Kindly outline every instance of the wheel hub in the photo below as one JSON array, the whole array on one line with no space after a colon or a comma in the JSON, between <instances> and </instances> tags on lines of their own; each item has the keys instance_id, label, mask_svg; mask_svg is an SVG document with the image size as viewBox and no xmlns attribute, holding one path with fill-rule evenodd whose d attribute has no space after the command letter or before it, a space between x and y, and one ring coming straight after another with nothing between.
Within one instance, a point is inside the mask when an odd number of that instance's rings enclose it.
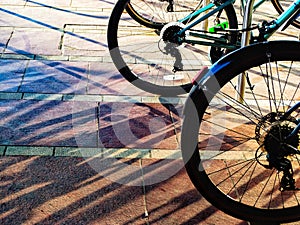
<instances>
[{"instance_id":1,"label":"wheel hub","mask_svg":"<svg viewBox=\"0 0 300 225\"><path fill-rule=\"evenodd\" d=\"M255 131L256 135L256 139L261 146L262 144L262 150L267 152L267 153L272 155L276 155L276 157L285 157L294 153L289 146L296 148L298 148L300 140L299 134L294 138L288 142L284 139L290 135L297 125L296 118L290 117L285 120L281 121L280 119L284 113L276 113L272 112L263 117L258 124Z\"/></svg>"},{"instance_id":2,"label":"wheel hub","mask_svg":"<svg viewBox=\"0 0 300 225\"><path fill-rule=\"evenodd\" d=\"M295 148L297 148L299 144L299 136L297 136L287 143L286 144L285 138L289 136L296 126L296 124L290 121L284 121L280 122L276 122L273 124L271 126L264 138L263 142L265 150L270 154L275 155L278 157L285 157L293 153L291 151L287 144L291 145Z\"/></svg>"}]
</instances>

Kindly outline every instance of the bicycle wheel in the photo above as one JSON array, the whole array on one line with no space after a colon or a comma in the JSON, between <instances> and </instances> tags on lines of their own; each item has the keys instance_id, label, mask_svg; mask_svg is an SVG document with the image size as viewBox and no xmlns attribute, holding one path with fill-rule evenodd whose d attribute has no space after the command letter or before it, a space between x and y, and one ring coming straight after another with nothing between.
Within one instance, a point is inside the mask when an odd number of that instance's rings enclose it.
<instances>
[{"instance_id":1,"label":"bicycle wheel","mask_svg":"<svg viewBox=\"0 0 300 225\"><path fill-rule=\"evenodd\" d=\"M112 60L119 71L128 81L143 90L154 94L171 96L188 93L192 85L192 80L197 72L205 65L211 65L209 54L209 45L213 45L215 42L209 42L208 46L187 44L188 43L177 44L171 40L174 36L184 25L178 22L171 22L165 25L162 30L157 30L143 26L132 18L124 9L128 6L128 0L119 0L113 10L109 21L107 34L108 44ZM237 28L237 21L235 12L233 6L229 5L222 11L218 14L218 24L223 21L228 22L230 28ZM216 40L224 40L225 44L230 43L236 43L237 34L228 35L228 33L222 32L221 34L214 33ZM211 16L208 22L210 27L215 25L215 17ZM216 50L217 54L222 54L222 50ZM207 34L204 30L202 34ZM188 34L183 35L188 37Z\"/></svg>"},{"instance_id":2,"label":"bicycle wheel","mask_svg":"<svg viewBox=\"0 0 300 225\"><path fill-rule=\"evenodd\" d=\"M183 18L201 7L203 0L174 0L150 0L146 1L136 0L130 0L126 8L127 13L135 20L142 25L151 28L157 29L161 29L165 24L169 22L176 21Z\"/></svg>"},{"instance_id":3,"label":"bicycle wheel","mask_svg":"<svg viewBox=\"0 0 300 225\"><path fill-rule=\"evenodd\" d=\"M187 172L196 189L210 202L221 210L235 217L248 221L258 221L264 224L295 221L300 219L300 192L296 187L300 187L300 160L299 152L300 132L296 128L299 124L300 113L299 102L296 108L292 108L300 99L300 87L299 83L300 73L300 43L291 41L275 41L252 45L236 51L223 58L210 69L199 85L193 87L185 104L181 141L182 154ZM242 98L236 84L242 71L246 71L245 93ZM293 130L297 130L293 138L285 139ZM243 101L236 101L239 97Z\"/></svg>"},{"instance_id":4,"label":"bicycle wheel","mask_svg":"<svg viewBox=\"0 0 300 225\"><path fill-rule=\"evenodd\" d=\"M282 14L293 2L293 0L271 0L272 3L274 7L279 14ZM300 20L298 19L297 19L292 22L292 24L293 26L299 29L300 29Z\"/></svg>"}]
</instances>

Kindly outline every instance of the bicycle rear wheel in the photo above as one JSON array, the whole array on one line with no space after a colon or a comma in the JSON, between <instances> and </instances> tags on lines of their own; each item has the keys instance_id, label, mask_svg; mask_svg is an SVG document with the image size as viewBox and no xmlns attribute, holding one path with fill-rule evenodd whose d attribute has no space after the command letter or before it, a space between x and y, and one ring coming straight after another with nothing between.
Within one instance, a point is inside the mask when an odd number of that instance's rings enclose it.
<instances>
[{"instance_id":1,"label":"bicycle rear wheel","mask_svg":"<svg viewBox=\"0 0 300 225\"><path fill-rule=\"evenodd\" d=\"M165 24L169 22L176 21L183 18L201 7L203 0L154 0L143 1L139 0L130 0L126 8L127 13L135 20L142 25L151 28L157 29L161 29Z\"/></svg>"},{"instance_id":2,"label":"bicycle rear wheel","mask_svg":"<svg viewBox=\"0 0 300 225\"><path fill-rule=\"evenodd\" d=\"M154 94L171 96L188 93L192 85L192 81L196 73L206 65L211 65L209 57L209 46L186 44L188 43L177 44L169 41L175 33L182 29L183 24L176 21L168 23L170 20L166 20L167 25L164 26L163 31L150 28L143 26L129 15L125 9L128 6L129 0L119 0L113 10L109 21L107 34L109 50L113 61L119 71L129 82L143 90ZM237 21L235 12L233 6L229 5L219 14L218 22L226 21L231 29L237 28ZM223 34L215 34L217 39L223 38L227 43L236 43L237 37L236 32L232 36ZM215 25L214 16L211 16L208 21L211 26ZM217 54L221 55L222 51L217 50ZM208 45L213 44L211 41Z\"/></svg>"},{"instance_id":3,"label":"bicycle rear wheel","mask_svg":"<svg viewBox=\"0 0 300 225\"><path fill-rule=\"evenodd\" d=\"M293 0L271 0L272 3L274 7L279 14L282 14L293 2ZM300 19L297 19L292 22L292 24L293 26L299 29L300 29Z\"/></svg>"},{"instance_id":4,"label":"bicycle rear wheel","mask_svg":"<svg viewBox=\"0 0 300 225\"><path fill-rule=\"evenodd\" d=\"M300 87L299 83L300 73L300 42L277 41L252 45L236 51L223 58L211 68L205 79L192 89L185 105L181 137L182 154L187 172L194 185L205 198L218 208L235 217L248 221L258 221L266 223L292 222L300 219L300 192L295 188L300 186L300 162L299 149L300 136L299 129L293 139L288 142L284 139L299 125L300 111L299 107L288 113L289 109L300 101ZM247 71L246 90L241 102L235 99L242 98L236 86L240 73Z\"/></svg>"}]
</instances>

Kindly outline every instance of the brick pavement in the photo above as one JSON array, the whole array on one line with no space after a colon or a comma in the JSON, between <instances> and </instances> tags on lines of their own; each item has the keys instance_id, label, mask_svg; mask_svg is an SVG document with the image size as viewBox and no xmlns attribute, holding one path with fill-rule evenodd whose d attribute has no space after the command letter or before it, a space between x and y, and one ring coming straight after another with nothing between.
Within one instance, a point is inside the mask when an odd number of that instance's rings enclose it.
<instances>
[{"instance_id":1,"label":"brick pavement","mask_svg":"<svg viewBox=\"0 0 300 225\"><path fill-rule=\"evenodd\" d=\"M114 1L84 0L2 0L0 7L0 117L0 165L1 205L0 224L7 224L230 224L242 225L247 223L228 216L212 206L196 192L182 167L179 147L181 114L184 97L174 98L164 98L146 93L136 88L123 79L111 62L106 43L106 26Z\"/></svg>"}]
</instances>

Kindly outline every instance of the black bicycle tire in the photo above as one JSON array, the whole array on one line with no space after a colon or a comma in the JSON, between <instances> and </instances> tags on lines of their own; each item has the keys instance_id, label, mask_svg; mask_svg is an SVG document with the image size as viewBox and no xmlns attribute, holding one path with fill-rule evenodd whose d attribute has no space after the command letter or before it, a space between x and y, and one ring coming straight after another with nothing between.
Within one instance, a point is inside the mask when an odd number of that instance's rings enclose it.
<instances>
[{"instance_id":1,"label":"black bicycle tire","mask_svg":"<svg viewBox=\"0 0 300 225\"><path fill-rule=\"evenodd\" d=\"M188 93L192 86L192 82L176 86L162 86L155 84L142 80L131 71L124 61L120 53L118 43L118 26L120 18L129 1L130 0L119 0L115 6L111 14L108 25L107 34L108 47L110 51L111 57L116 67L126 80L133 84L137 87L147 92L159 95L168 96L175 96ZM229 25L232 30L238 27L237 19L235 11L233 5L229 5L225 7L225 11L227 15L229 21ZM236 42L237 38L237 33L232 34L232 42Z\"/></svg>"},{"instance_id":2,"label":"black bicycle tire","mask_svg":"<svg viewBox=\"0 0 300 225\"><path fill-rule=\"evenodd\" d=\"M136 21L142 25L143 25L149 28L157 29L159 30L163 28L163 27L166 23L155 22L151 20L144 17L139 13L137 11L130 2L129 2L127 6L126 5L126 10L129 15ZM199 3L199 5L193 10L197 10L195 9L199 8L201 3Z\"/></svg>"},{"instance_id":3,"label":"black bicycle tire","mask_svg":"<svg viewBox=\"0 0 300 225\"><path fill-rule=\"evenodd\" d=\"M283 1L281 0L271 0L271 2L274 7L279 14L282 14L284 11L284 9L280 3L280 1ZM296 20L291 23L294 27L295 27L299 29L300 29L300 21Z\"/></svg>"},{"instance_id":4,"label":"black bicycle tire","mask_svg":"<svg viewBox=\"0 0 300 225\"><path fill-rule=\"evenodd\" d=\"M157 23L150 20L146 18L145 18L138 13L136 11L132 5L130 4L132 3L128 3L127 7L126 5L126 10L129 15L136 21L142 25L143 25L150 28L157 29L159 30L163 28L164 24L165 23Z\"/></svg>"},{"instance_id":5,"label":"black bicycle tire","mask_svg":"<svg viewBox=\"0 0 300 225\"><path fill-rule=\"evenodd\" d=\"M268 210L251 207L238 202L232 199L223 193L213 184L204 170L200 171L199 167L201 159L198 150L198 131L204 114L206 109L209 105L209 99L215 95L205 91L210 87L214 87L210 90L216 92L234 77L246 70L267 62L266 57L266 52L271 53L272 59L279 60L295 60L300 61L300 42L294 41L271 41L273 42L260 43L237 50L223 58L213 66L205 78L201 80L200 84L193 87L185 104L183 118L181 137L181 143L182 155L185 165L186 170L190 179L196 188L201 194L205 198L214 206L228 214L237 218L248 221L259 221L265 223L292 222L300 220L299 210L300 206L283 209L272 209ZM214 86L217 80L219 87Z\"/></svg>"}]
</instances>

